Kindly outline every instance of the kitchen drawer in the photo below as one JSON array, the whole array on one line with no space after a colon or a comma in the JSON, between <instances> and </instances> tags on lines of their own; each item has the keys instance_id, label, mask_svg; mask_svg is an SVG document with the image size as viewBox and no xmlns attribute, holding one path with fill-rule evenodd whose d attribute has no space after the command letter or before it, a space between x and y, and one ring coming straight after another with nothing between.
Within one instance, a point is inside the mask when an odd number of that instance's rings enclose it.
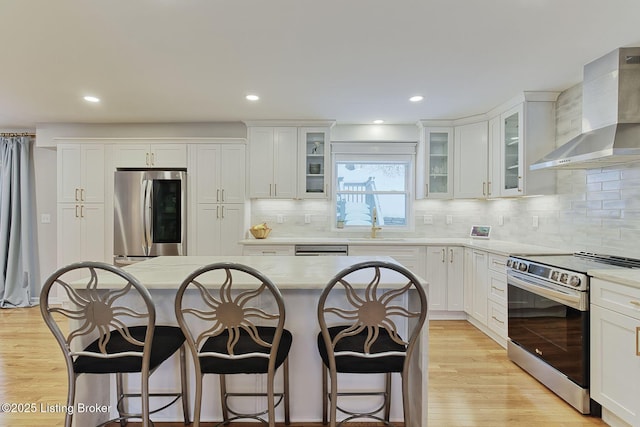
<instances>
[{"instance_id":1,"label":"kitchen drawer","mask_svg":"<svg viewBox=\"0 0 640 427\"><path fill-rule=\"evenodd\" d=\"M507 277L505 273L497 272L494 270L489 270L488 275L489 282L488 297L489 299L501 304L506 305L507 299Z\"/></svg>"},{"instance_id":2,"label":"kitchen drawer","mask_svg":"<svg viewBox=\"0 0 640 427\"><path fill-rule=\"evenodd\" d=\"M506 305L490 300L488 302L488 325L491 330L495 332L501 337L506 339L507 335L507 314Z\"/></svg>"},{"instance_id":3,"label":"kitchen drawer","mask_svg":"<svg viewBox=\"0 0 640 427\"><path fill-rule=\"evenodd\" d=\"M253 246L246 245L243 250L243 255L247 256L260 255L270 256L277 255L294 255L295 253L293 245L251 245Z\"/></svg>"},{"instance_id":4,"label":"kitchen drawer","mask_svg":"<svg viewBox=\"0 0 640 427\"><path fill-rule=\"evenodd\" d=\"M640 288L633 287L613 282L607 281L601 279L593 278L590 282L590 297L591 303L640 320Z\"/></svg>"},{"instance_id":5,"label":"kitchen drawer","mask_svg":"<svg viewBox=\"0 0 640 427\"><path fill-rule=\"evenodd\" d=\"M489 269L497 272L506 274L506 267L507 257L505 256L489 253L488 255Z\"/></svg>"}]
</instances>

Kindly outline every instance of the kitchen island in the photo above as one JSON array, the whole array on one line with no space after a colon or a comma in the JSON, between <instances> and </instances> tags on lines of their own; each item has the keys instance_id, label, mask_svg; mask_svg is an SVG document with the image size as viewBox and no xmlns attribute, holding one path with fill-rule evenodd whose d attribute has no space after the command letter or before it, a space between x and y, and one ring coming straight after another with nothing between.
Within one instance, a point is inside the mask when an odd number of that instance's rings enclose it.
<instances>
[{"instance_id":1,"label":"kitchen island","mask_svg":"<svg viewBox=\"0 0 640 427\"><path fill-rule=\"evenodd\" d=\"M159 257L125 267L127 271L136 277L151 292L157 311L157 324L177 324L174 312L174 302L176 290L187 275L201 266L216 262L235 262L248 265L260 271L273 281L283 294L286 311L285 327L293 333L293 343L290 354L290 376L291 420L297 422L316 422L321 420L321 360L317 350L316 338L319 328L316 313L317 302L321 292L328 281L341 270L358 262L375 260L397 263L393 258L384 256L366 257L353 256L335 257L253 256L229 257L198 256ZM427 426L428 350L428 325L425 324L411 366L410 402L413 426ZM78 384L77 402L111 402L111 408L115 408L115 387L108 387L106 378L85 375ZM155 391L171 391L179 388L179 361L174 357L158 369L150 378L150 390ZM202 421L221 420L219 389L216 376L208 375L204 380ZM357 389L361 387L379 390L383 385L383 376L350 375L341 377L343 382ZM265 379L260 376L235 375L228 379L228 383L232 391L234 386L247 391L258 390ZM392 393L391 420L402 420L402 398L399 374L394 374ZM77 414L73 421L76 426L94 425L108 418L106 414ZM181 410L175 406L153 416L154 421L175 421L181 419ZM392 276L382 282L394 287L407 281ZM362 282L352 281L353 286L366 286L369 278L363 278ZM283 420L282 408L278 407L276 411L276 421ZM185 301L199 296L195 291L185 295ZM238 408L253 410L261 404L255 401L252 406ZM129 388L135 389L138 376L134 376ZM416 299L410 297L407 304L410 308ZM190 381L191 396L194 395L194 382ZM107 285L116 288L123 284L115 282ZM193 377L192 365L188 359L190 376ZM364 401L353 401L356 407ZM277 373L277 381L281 381L281 374ZM276 381L276 390L281 386ZM107 395L107 390L111 390L111 396ZM79 280L78 287L84 284ZM420 279L426 288L426 283Z\"/></svg>"}]
</instances>

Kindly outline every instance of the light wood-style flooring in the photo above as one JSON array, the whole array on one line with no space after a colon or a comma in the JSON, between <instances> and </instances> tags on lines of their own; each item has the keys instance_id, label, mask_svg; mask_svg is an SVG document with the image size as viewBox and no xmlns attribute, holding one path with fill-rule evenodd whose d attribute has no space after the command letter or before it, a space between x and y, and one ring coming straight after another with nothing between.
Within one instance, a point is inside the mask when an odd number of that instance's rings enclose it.
<instances>
[{"instance_id":1,"label":"light wood-style flooring","mask_svg":"<svg viewBox=\"0 0 640 427\"><path fill-rule=\"evenodd\" d=\"M505 350L465 321L430 321L429 403L429 426L443 427L556 426L606 426L599 418L583 416L509 361ZM45 326L37 307L26 309L0 309L0 403L37 404L37 413L8 413L0 411L0 426L58 427L63 425L64 415L59 413L41 413L40 404L65 404L67 386L63 358L53 337ZM155 423L159 427L179 427L183 423ZM292 427L315 427L322 425L293 423ZM369 423L353 423L361 427L374 425ZM258 425L245 423L236 426Z\"/></svg>"}]
</instances>

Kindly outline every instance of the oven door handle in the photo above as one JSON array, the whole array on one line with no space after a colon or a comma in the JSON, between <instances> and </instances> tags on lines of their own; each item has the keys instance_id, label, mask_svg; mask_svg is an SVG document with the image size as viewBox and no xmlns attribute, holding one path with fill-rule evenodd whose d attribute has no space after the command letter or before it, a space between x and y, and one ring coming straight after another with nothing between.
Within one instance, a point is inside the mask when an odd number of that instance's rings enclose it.
<instances>
[{"instance_id":1,"label":"oven door handle","mask_svg":"<svg viewBox=\"0 0 640 427\"><path fill-rule=\"evenodd\" d=\"M551 288L538 281L534 282L534 281L517 276L518 273L508 272L508 285L514 286L529 292L536 294L578 310L583 311L588 311L588 300L585 292L570 293L557 290Z\"/></svg>"}]
</instances>

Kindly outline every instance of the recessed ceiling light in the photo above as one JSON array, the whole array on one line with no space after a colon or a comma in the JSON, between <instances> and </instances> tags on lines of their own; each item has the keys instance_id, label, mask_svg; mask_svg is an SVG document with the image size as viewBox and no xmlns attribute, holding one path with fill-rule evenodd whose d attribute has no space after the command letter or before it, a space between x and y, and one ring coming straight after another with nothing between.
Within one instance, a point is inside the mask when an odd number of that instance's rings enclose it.
<instances>
[{"instance_id":1,"label":"recessed ceiling light","mask_svg":"<svg viewBox=\"0 0 640 427\"><path fill-rule=\"evenodd\" d=\"M252 94L250 94L246 96L246 99L250 101L256 101L260 99L259 96Z\"/></svg>"},{"instance_id":2,"label":"recessed ceiling light","mask_svg":"<svg viewBox=\"0 0 640 427\"><path fill-rule=\"evenodd\" d=\"M376 124L383 124L384 122L384 120L378 119L376 120L374 120L373 123Z\"/></svg>"},{"instance_id":3,"label":"recessed ceiling light","mask_svg":"<svg viewBox=\"0 0 640 427\"><path fill-rule=\"evenodd\" d=\"M417 96L411 96L413 97L409 98L409 101L414 102L419 102L423 100L424 98L424 97L420 95L415 95Z\"/></svg>"},{"instance_id":4,"label":"recessed ceiling light","mask_svg":"<svg viewBox=\"0 0 640 427\"><path fill-rule=\"evenodd\" d=\"M100 99L94 96L84 96L84 100L88 102L96 103L100 102Z\"/></svg>"}]
</instances>

